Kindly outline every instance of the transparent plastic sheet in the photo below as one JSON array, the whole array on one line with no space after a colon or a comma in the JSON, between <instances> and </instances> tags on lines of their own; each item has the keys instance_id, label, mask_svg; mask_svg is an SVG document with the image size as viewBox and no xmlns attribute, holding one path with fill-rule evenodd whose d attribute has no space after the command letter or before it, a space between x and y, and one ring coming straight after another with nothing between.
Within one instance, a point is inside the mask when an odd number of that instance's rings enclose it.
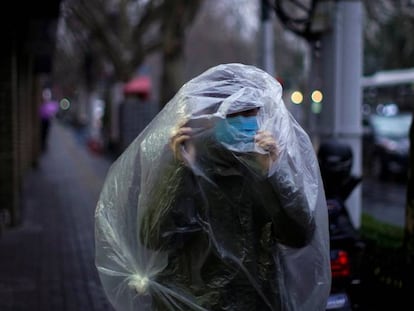
<instances>
[{"instance_id":1,"label":"transparent plastic sheet","mask_svg":"<svg viewBox=\"0 0 414 311\"><path fill-rule=\"evenodd\" d=\"M176 95L140 134L110 168L96 208L96 264L105 292L116 310L324 310L331 283L327 210L319 168L313 147L307 135L291 115L283 103L281 85L272 77L256 67L240 64L223 64L210 69L183 85ZM272 133L277 143L277 159L273 160L268 153L252 141L229 144L218 142L213 130L229 114L255 108L260 107L257 117L259 128ZM196 151L195 160L190 160L191 151L186 144L182 148L184 162L175 159L169 145L172 133L185 123L193 128L192 145ZM258 164L258 157L267 161L266 167Z\"/></svg>"}]
</instances>

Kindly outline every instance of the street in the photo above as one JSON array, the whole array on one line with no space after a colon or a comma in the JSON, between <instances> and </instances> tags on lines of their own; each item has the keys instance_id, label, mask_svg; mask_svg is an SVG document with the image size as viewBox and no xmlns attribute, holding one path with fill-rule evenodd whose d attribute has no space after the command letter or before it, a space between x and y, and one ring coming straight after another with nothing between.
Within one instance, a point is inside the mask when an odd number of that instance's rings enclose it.
<instances>
[{"instance_id":1,"label":"street","mask_svg":"<svg viewBox=\"0 0 414 311\"><path fill-rule=\"evenodd\" d=\"M362 188L362 211L372 216L378 220L386 223L403 227L405 220L406 189L406 183L403 181L392 180L388 181L382 181L368 176L363 179Z\"/></svg>"}]
</instances>

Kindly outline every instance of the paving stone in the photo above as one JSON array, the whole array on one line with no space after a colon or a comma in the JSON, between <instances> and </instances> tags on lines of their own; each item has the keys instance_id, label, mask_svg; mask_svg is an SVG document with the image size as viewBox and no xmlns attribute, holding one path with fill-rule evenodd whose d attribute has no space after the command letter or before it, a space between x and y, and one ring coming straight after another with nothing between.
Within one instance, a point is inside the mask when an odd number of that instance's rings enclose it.
<instances>
[{"instance_id":1,"label":"paving stone","mask_svg":"<svg viewBox=\"0 0 414 311\"><path fill-rule=\"evenodd\" d=\"M22 203L23 222L19 227L8 229L0 238L0 311L113 311L102 289L94 263L94 215L95 205L107 171L111 163L109 159L90 154L86 148L77 142L71 129L56 122L52 126L48 150L41 157L38 167L27 173L24 179Z\"/></svg>"}]
</instances>

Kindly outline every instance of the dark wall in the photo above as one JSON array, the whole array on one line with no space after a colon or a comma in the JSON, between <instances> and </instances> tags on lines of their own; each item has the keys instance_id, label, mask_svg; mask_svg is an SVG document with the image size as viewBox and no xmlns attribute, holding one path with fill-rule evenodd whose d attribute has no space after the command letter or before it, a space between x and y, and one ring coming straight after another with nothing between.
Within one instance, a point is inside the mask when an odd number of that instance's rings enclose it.
<instances>
[{"instance_id":1,"label":"dark wall","mask_svg":"<svg viewBox=\"0 0 414 311\"><path fill-rule=\"evenodd\" d=\"M54 48L56 23L59 16L60 0L43 0L39 1L13 2L8 3L8 9L0 10L0 37L2 47L0 51L0 203L0 236L2 229L20 224L21 218L20 196L23 178L28 169L35 165L40 154L39 123L37 117L37 110L40 103L41 78L51 72Z\"/></svg>"}]
</instances>

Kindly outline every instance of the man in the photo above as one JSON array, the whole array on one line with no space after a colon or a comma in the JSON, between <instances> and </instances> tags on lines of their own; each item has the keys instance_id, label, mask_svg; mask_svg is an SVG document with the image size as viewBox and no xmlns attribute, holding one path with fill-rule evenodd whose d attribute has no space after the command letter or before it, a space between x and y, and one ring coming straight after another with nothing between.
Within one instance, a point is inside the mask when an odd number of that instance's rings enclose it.
<instances>
[{"instance_id":1,"label":"man","mask_svg":"<svg viewBox=\"0 0 414 311\"><path fill-rule=\"evenodd\" d=\"M239 64L226 64L214 67L185 84L121 158L107 181L97 209L97 226L99 230L104 224L119 233L119 239L109 239L104 230L98 231L97 265L108 295L119 310L133 310L124 306L129 298L129 305L154 310L325 310L330 287L329 246L326 204L315 153L307 136L286 109L281 98L281 88L277 81L256 67ZM127 286L118 288L122 295L113 296L110 275L122 275L110 259L114 249L128 279ZM118 192L121 184L129 189L125 194ZM128 220L137 219L135 224Z\"/></svg>"}]
</instances>

